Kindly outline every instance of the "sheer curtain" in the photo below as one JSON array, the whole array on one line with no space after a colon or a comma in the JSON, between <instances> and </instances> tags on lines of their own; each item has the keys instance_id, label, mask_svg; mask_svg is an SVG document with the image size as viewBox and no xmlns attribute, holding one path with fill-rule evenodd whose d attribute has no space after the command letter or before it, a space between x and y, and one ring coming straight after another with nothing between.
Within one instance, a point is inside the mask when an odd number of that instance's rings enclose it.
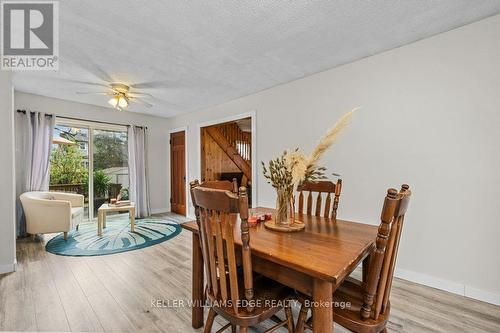
<instances>
[{"instance_id":1,"label":"sheer curtain","mask_svg":"<svg viewBox=\"0 0 500 333\"><path fill-rule=\"evenodd\" d=\"M26 236L26 227L24 215L19 198L20 194L29 191L46 191L49 189L50 167L50 159L52 140L55 123L55 115L36 112L16 112L16 214L16 231L18 236Z\"/></svg>"},{"instance_id":2,"label":"sheer curtain","mask_svg":"<svg viewBox=\"0 0 500 333\"><path fill-rule=\"evenodd\" d=\"M131 201L135 202L136 212L136 217L140 218L150 216L150 205L147 166L147 127L132 126L128 126L128 161L130 182L129 189L129 197Z\"/></svg>"}]
</instances>

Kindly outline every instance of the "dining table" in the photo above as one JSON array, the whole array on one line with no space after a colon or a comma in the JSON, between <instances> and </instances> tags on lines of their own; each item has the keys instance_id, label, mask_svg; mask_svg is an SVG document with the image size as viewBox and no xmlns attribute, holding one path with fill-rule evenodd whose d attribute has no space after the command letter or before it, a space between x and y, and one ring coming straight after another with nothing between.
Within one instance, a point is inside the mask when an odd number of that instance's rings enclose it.
<instances>
[{"instance_id":1,"label":"dining table","mask_svg":"<svg viewBox=\"0 0 500 333\"><path fill-rule=\"evenodd\" d=\"M263 275L310 297L312 302L313 325L313 332L333 332L333 300L332 295L346 277L362 262L364 274L366 272L370 254L374 250L377 231L377 226L367 224L296 213L295 218L305 224L305 228L301 231L293 232L281 232L269 230L261 223L250 228L250 243L252 259L252 268L254 272ZM182 224L182 228L192 233L192 328L201 328L204 323L203 311L204 297L204 274L203 259L200 243L198 225L196 221L190 221ZM250 210L250 215L260 215L266 213L274 214L275 209L263 207L258 207ZM236 247L241 247L240 220L234 226L234 240Z\"/></svg>"}]
</instances>

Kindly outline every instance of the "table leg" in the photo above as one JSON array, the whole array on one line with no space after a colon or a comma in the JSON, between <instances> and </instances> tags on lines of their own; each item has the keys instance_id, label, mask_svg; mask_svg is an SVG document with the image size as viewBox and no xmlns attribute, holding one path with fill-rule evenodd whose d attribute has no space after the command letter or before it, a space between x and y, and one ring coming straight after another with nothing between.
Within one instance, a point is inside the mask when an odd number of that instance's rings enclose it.
<instances>
[{"instance_id":1,"label":"table leg","mask_svg":"<svg viewBox=\"0 0 500 333\"><path fill-rule=\"evenodd\" d=\"M102 218L103 213L102 211L98 211L98 227L97 234L99 237L102 236L102 221L103 223Z\"/></svg>"},{"instance_id":2,"label":"table leg","mask_svg":"<svg viewBox=\"0 0 500 333\"><path fill-rule=\"evenodd\" d=\"M370 261L371 257L371 255L369 255L363 260L362 265L362 281L366 283L367 281L368 274Z\"/></svg>"},{"instance_id":3,"label":"table leg","mask_svg":"<svg viewBox=\"0 0 500 333\"><path fill-rule=\"evenodd\" d=\"M204 278L203 261L202 252L201 252L199 235L197 233L193 233L192 236L192 299L193 303L192 312L192 328L198 328L203 327L204 321L204 310L203 306L204 296L203 286Z\"/></svg>"},{"instance_id":4,"label":"table leg","mask_svg":"<svg viewBox=\"0 0 500 333\"><path fill-rule=\"evenodd\" d=\"M134 232L135 230L135 208L131 208L129 212L130 220L131 232Z\"/></svg>"},{"instance_id":5,"label":"table leg","mask_svg":"<svg viewBox=\"0 0 500 333\"><path fill-rule=\"evenodd\" d=\"M106 228L106 211L102 211L102 228Z\"/></svg>"},{"instance_id":6,"label":"table leg","mask_svg":"<svg viewBox=\"0 0 500 333\"><path fill-rule=\"evenodd\" d=\"M315 279L313 283L313 302L312 306L313 318L313 333L329 333L333 332L333 320L332 297L332 284L329 282L317 279Z\"/></svg>"}]
</instances>

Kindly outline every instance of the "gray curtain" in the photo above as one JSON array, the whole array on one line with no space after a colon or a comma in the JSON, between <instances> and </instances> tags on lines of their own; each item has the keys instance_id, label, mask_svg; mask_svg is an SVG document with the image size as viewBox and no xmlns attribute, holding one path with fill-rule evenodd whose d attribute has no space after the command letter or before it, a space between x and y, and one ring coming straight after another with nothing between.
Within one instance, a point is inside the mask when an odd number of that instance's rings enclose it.
<instances>
[{"instance_id":1,"label":"gray curtain","mask_svg":"<svg viewBox=\"0 0 500 333\"><path fill-rule=\"evenodd\" d=\"M55 115L26 111L25 113L21 112L16 112L16 211L16 232L18 236L26 236L26 227L24 215L19 197L23 193L29 191L46 191L49 189L50 167L50 159L52 140L55 123Z\"/></svg>"},{"instance_id":2,"label":"gray curtain","mask_svg":"<svg viewBox=\"0 0 500 333\"><path fill-rule=\"evenodd\" d=\"M136 212L136 217L140 218L150 216L150 204L147 165L147 130L145 127L133 126L128 126L128 161L130 182L129 189L129 197L131 201L135 202Z\"/></svg>"}]
</instances>

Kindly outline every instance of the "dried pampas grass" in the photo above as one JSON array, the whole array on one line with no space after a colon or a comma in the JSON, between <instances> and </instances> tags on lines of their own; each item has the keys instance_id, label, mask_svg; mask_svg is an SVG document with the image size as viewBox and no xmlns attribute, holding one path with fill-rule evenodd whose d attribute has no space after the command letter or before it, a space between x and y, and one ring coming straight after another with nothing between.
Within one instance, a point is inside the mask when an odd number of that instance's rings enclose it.
<instances>
[{"instance_id":1,"label":"dried pampas grass","mask_svg":"<svg viewBox=\"0 0 500 333\"><path fill-rule=\"evenodd\" d=\"M291 152L285 152L284 157L285 165L286 169L291 172L292 180L292 185L296 185L303 181L305 177L306 171L308 167L308 157L296 149L295 151Z\"/></svg>"},{"instance_id":2,"label":"dried pampas grass","mask_svg":"<svg viewBox=\"0 0 500 333\"><path fill-rule=\"evenodd\" d=\"M356 108L344 114L335 124L332 128L330 128L322 138L309 157L307 170L309 171L315 168L318 161L324 152L330 147L340 134L347 125L353 114L353 113L360 108Z\"/></svg>"},{"instance_id":3,"label":"dried pampas grass","mask_svg":"<svg viewBox=\"0 0 500 333\"><path fill-rule=\"evenodd\" d=\"M262 163L264 177L268 179L268 183L272 184L276 189L285 190L291 194L299 183L306 181L310 181L314 182L326 178L325 174L326 168L317 166L317 163L326 150L328 150L339 135L347 125L353 114L358 108L356 108L344 114L336 123L333 127L329 129L309 156L306 155L299 151L298 148L292 151L286 151L279 157L274 160L269 161L268 166L263 162Z\"/></svg>"}]
</instances>

